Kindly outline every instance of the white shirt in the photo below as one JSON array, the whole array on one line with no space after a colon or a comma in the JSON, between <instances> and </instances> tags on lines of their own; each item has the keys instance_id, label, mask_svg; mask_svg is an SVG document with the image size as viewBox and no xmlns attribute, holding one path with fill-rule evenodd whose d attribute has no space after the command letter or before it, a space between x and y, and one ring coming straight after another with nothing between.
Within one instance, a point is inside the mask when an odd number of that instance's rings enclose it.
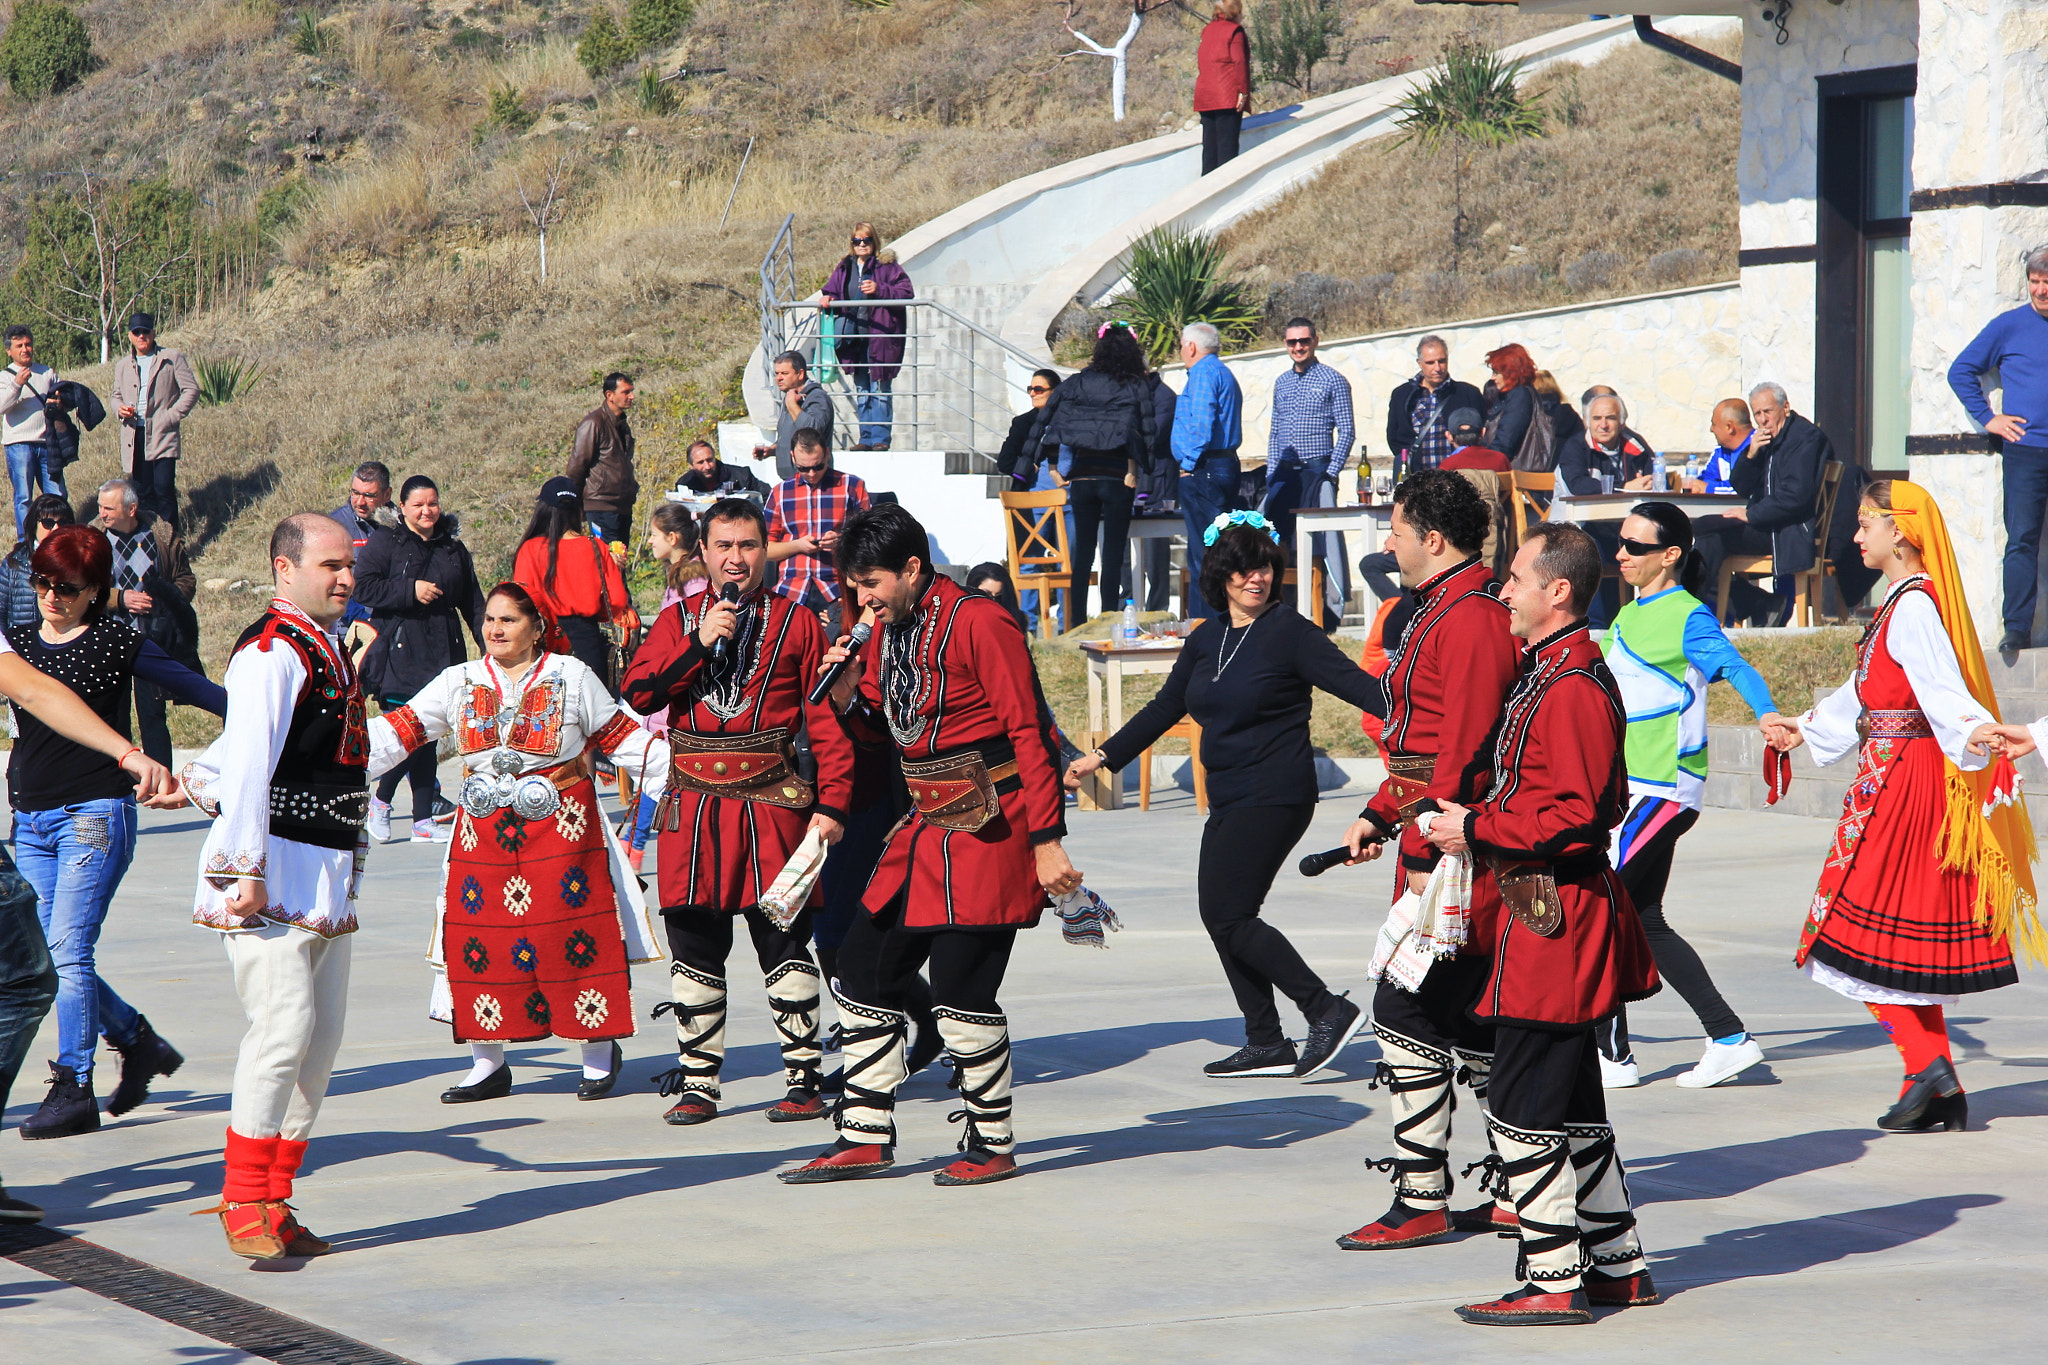
<instances>
[{"instance_id":1,"label":"white shirt","mask_svg":"<svg viewBox=\"0 0 2048 1365\"><path fill-rule=\"evenodd\" d=\"M1968 753L1964 747L1973 732L1994 719L1968 690L1938 609L1929 594L1914 592L1896 606L1887 623L1883 645L1906 674L1918 704L1944 754L1963 772L1986 767L1989 757ZM1863 708L1852 677L1800 719L1801 730L1815 762L1825 767L1861 747L1855 726ZM1900 579L1887 590L1887 601L1923 576Z\"/></svg>"},{"instance_id":2,"label":"white shirt","mask_svg":"<svg viewBox=\"0 0 2048 1365\"><path fill-rule=\"evenodd\" d=\"M26 384L19 381L17 368L10 362L0 376L0 444L43 443L48 441L44 402L58 381L57 373L50 367L39 363L32 364Z\"/></svg>"}]
</instances>

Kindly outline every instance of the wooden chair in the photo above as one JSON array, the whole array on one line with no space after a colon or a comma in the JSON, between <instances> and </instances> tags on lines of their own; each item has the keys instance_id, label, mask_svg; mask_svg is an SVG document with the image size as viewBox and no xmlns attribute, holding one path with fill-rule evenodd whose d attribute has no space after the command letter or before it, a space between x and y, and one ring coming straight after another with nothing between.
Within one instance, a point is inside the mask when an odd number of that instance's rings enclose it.
<instances>
[{"instance_id":1,"label":"wooden chair","mask_svg":"<svg viewBox=\"0 0 2048 1365\"><path fill-rule=\"evenodd\" d=\"M1206 771L1200 757L1201 726L1190 717L1184 718L1164 732L1163 738L1183 738L1188 740L1192 767L1194 791L1198 811L1206 812L1208 808L1206 789ZM1151 791L1152 752L1149 747L1140 758L1139 789L1138 807L1142 811L1148 810Z\"/></svg>"},{"instance_id":2,"label":"wooden chair","mask_svg":"<svg viewBox=\"0 0 2048 1365\"><path fill-rule=\"evenodd\" d=\"M1553 494L1555 486L1555 473L1512 472L1508 477L1508 526L1511 543L1506 549L1510 559L1530 529L1547 518L1547 506L1536 501L1532 494Z\"/></svg>"},{"instance_id":3,"label":"wooden chair","mask_svg":"<svg viewBox=\"0 0 2048 1365\"><path fill-rule=\"evenodd\" d=\"M1073 572L1064 512L1069 498L1064 488L1040 492L1003 492L1000 496L1005 513L1008 569L1017 592L1040 591L1040 636L1050 639L1057 633L1054 628L1053 592L1063 593L1067 625L1079 624L1072 619L1077 575ZM1079 586L1084 598L1086 587L1095 583L1097 577L1091 572Z\"/></svg>"},{"instance_id":4,"label":"wooden chair","mask_svg":"<svg viewBox=\"0 0 2048 1365\"><path fill-rule=\"evenodd\" d=\"M1843 473L1841 462L1831 459L1823 469L1814 522L1815 556L1812 568L1794 573L1794 608L1790 624L1809 627L1818 624L1823 616L1825 584L1831 572L1827 556L1827 538ZM1725 626L1730 622L1732 581L1735 576L1773 576L1774 556L1767 554L1738 554L1725 557L1720 568L1717 585L1720 621Z\"/></svg>"}]
</instances>

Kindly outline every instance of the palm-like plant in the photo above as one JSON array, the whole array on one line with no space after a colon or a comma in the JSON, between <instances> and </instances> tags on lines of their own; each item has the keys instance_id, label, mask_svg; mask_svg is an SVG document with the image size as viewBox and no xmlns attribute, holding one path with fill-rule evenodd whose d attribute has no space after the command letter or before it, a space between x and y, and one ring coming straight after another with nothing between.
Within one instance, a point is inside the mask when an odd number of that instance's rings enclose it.
<instances>
[{"instance_id":1,"label":"palm-like plant","mask_svg":"<svg viewBox=\"0 0 2048 1365\"><path fill-rule=\"evenodd\" d=\"M201 402L211 406L223 405L245 395L256 385L262 374L261 370L239 359L200 359L195 362Z\"/></svg>"},{"instance_id":2,"label":"palm-like plant","mask_svg":"<svg viewBox=\"0 0 2048 1365\"><path fill-rule=\"evenodd\" d=\"M310 12L300 12L291 39L291 46L296 53L317 57L325 54L331 45L331 40L326 31L321 28L318 17Z\"/></svg>"},{"instance_id":3,"label":"palm-like plant","mask_svg":"<svg viewBox=\"0 0 2048 1365\"><path fill-rule=\"evenodd\" d=\"M1127 287L1110 301L1109 307L1127 319L1152 359L1163 361L1176 352L1182 327L1201 320L1215 326L1227 341L1245 342L1257 335L1261 313L1247 298L1243 286L1222 276L1223 252L1212 236L1163 225L1133 242L1126 265Z\"/></svg>"},{"instance_id":4,"label":"palm-like plant","mask_svg":"<svg viewBox=\"0 0 2048 1365\"><path fill-rule=\"evenodd\" d=\"M1447 137L1478 146L1500 146L1544 134L1544 115L1539 105L1519 92L1522 62L1505 58L1468 34L1455 36L1444 45L1442 68L1414 88L1396 107L1395 123L1404 130L1400 142L1417 142L1430 149Z\"/></svg>"}]
</instances>

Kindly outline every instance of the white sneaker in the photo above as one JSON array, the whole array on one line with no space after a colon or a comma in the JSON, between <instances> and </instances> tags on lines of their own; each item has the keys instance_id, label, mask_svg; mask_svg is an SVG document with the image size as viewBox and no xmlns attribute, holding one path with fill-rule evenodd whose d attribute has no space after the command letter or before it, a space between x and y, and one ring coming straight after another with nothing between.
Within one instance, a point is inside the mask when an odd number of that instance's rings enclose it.
<instances>
[{"instance_id":1,"label":"white sneaker","mask_svg":"<svg viewBox=\"0 0 2048 1365\"><path fill-rule=\"evenodd\" d=\"M1752 1036L1746 1036L1740 1043L1726 1044L1708 1041L1702 1060L1691 1070L1675 1078L1675 1083L1682 1088L1710 1088L1730 1080L1748 1068L1764 1060L1765 1052Z\"/></svg>"},{"instance_id":2,"label":"white sneaker","mask_svg":"<svg viewBox=\"0 0 2048 1365\"><path fill-rule=\"evenodd\" d=\"M410 842L431 844L449 842L453 830L430 819L423 821L415 821L412 826L412 833Z\"/></svg>"},{"instance_id":3,"label":"white sneaker","mask_svg":"<svg viewBox=\"0 0 2048 1365\"><path fill-rule=\"evenodd\" d=\"M391 804L379 800L372 796L369 802L369 811L367 824L369 838L372 843L388 842L391 837Z\"/></svg>"},{"instance_id":4,"label":"white sneaker","mask_svg":"<svg viewBox=\"0 0 2048 1365\"><path fill-rule=\"evenodd\" d=\"M1599 1060L1602 1087L1606 1089L1633 1088L1639 1084L1640 1080L1638 1065L1632 1055L1623 1062L1615 1063L1602 1055Z\"/></svg>"}]
</instances>

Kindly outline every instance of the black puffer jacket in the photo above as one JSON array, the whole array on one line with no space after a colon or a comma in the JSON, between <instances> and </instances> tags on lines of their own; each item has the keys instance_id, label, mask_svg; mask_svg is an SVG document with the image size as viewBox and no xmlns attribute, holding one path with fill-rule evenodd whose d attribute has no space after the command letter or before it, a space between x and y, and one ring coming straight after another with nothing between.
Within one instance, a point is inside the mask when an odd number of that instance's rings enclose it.
<instances>
[{"instance_id":1,"label":"black puffer jacket","mask_svg":"<svg viewBox=\"0 0 2048 1365\"><path fill-rule=\"evenodd\" d=\"M401 523L393 509L387 506L376 513L377 525L358 556L354 597L370 610L370 622L380 635L363 658L362 672L366 695L410 697L446 668L468 658L462 636L465 622L479 645L484 599L468 549L459 538L459 518L445 513L426 540ZM421 579L436 584L443 594L430 605L420 604L414 586Z\"/></svg>"},{"instance_id":2,"label":"black puffer jacket","mask_svg":"<svg viewBox=\"0 0 2048 1365\"><path fill-rule=\"evenodd\" d=\"M1151 387L1144 377L1123 381L1086 368L1056 387L1039 413L1026 444L1026 454L1035 466L1041 446L1067 445L1077 451L1071 477L1123 477L1127 471L1122 460L1136 460L1142 469L1150 469L1157 443L1156 419ZM1089 459L1083 452L1105 452L1105 458Z\"/></svg>"}]
</instances>

